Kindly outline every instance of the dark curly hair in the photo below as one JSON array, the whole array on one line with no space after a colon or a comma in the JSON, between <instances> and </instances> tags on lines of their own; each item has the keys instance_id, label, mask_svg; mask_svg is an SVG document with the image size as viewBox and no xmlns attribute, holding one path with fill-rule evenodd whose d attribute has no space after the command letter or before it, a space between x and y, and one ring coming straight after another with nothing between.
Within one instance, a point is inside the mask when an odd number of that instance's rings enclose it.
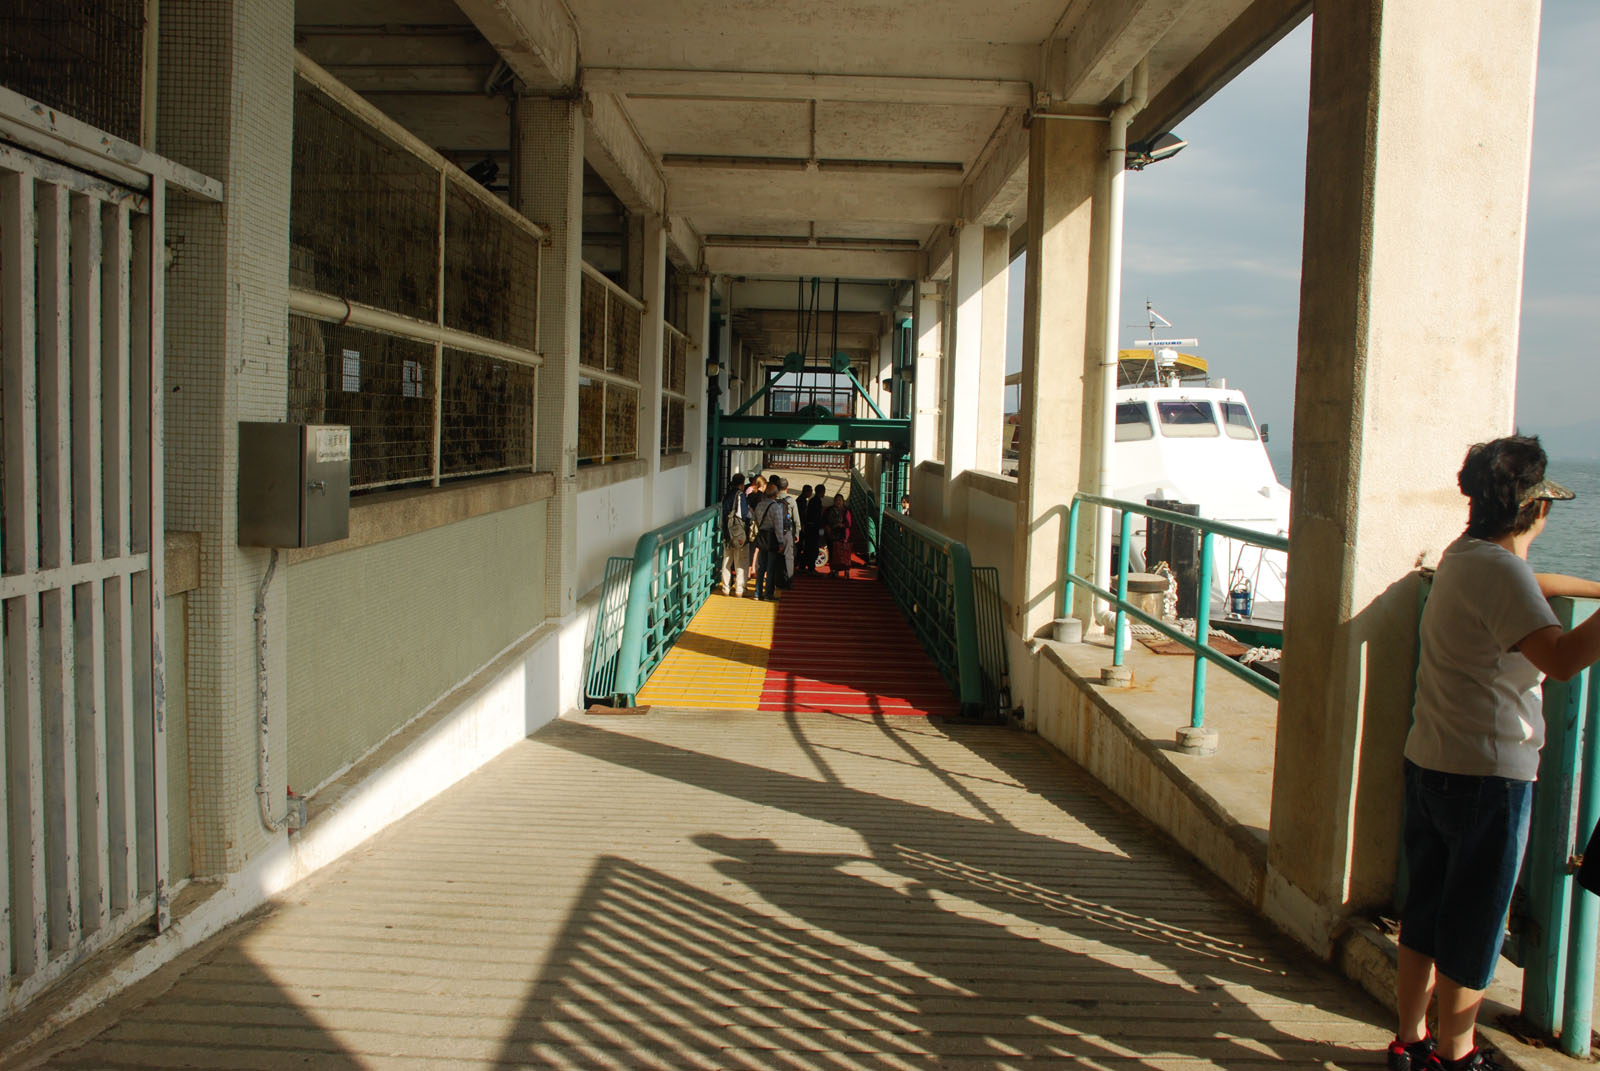
<instances>
[{"instance_id":1,"label":"dark curly hair","mask_svg":"<svg viewBox=\"0 0 1600 1071\"><path fill-rule=\"evenodd\" d=\"M1458 475L1458 486L1471 503L1466 534L1477 539L1492 540L1528 531L1545 509L1538 499L1523 503L1523 496L1544 479L1547 457L1537 436L1510 436L1471 446Z\"/></svg>"}]
</instances>

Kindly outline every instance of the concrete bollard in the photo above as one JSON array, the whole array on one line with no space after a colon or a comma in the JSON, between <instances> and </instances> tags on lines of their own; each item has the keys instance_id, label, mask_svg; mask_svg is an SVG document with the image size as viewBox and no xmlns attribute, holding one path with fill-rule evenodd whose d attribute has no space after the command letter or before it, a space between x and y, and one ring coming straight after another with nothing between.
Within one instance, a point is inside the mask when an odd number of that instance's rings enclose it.
<instances>
[{"instance_id":1,"label":"concrete bollard","mask_svg":"<svg viewBox=\"0 0 1600 1071\"><path fill-rule=\"evenodd\" d=\"M1176 740L1179 752L1186 754L1200 756L1214 755L1218 749L1218 734L1215 729L1185 725L1177 729Z\"/></svg>"},{"instance_id":2,"label":"concrete bollard","mask_svg":"<svg viewBox=\"0 0 1600 1071\"><path fill-rule=\"evenodd\" d=\"M1074 644L1082 642L1083 624L1080 619L1074 617L1058 618L1053 622L1053 636L1056 642Z\"/></svg>"}]
</instances>

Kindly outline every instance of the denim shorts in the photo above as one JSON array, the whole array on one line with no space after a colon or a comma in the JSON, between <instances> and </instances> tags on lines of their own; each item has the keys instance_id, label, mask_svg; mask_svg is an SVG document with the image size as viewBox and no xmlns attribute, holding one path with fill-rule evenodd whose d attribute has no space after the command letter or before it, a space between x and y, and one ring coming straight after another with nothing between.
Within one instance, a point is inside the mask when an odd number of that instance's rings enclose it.
<instances>
[{"instance_id":1,"label":"denim shorts","mask_svg":"<svg viewBox=\"0 0 1600 1071\"><path fill-rule=\"evenodd\" d=\"M1492 978L1505 934L1506 919L1528 837L1532 782L1495 777L1452 774L1422 768L1406 761L1404 838L1409 888L1401 920L1400 943L1434 960L1438 972L1465 988L1485 989Z\"/></svg>"}]
</instances>

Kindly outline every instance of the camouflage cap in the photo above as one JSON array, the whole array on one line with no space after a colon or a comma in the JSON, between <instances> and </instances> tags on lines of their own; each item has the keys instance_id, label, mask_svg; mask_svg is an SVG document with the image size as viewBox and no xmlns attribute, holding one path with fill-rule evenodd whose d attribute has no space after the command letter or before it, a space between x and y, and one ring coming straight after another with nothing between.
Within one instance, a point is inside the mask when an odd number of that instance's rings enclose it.
<instances>
[{"instance_id":1,"label":"camouflage cap","mask_svg":"<svg viewBox=\"0 0 1600 1071\"><path fill-rule=\"evenodd\" d=\"M1542 499L1553 500L1570 500L1576 498L1575 493L1562 485L1550 479L1544 479L1524 493L1520 499L1519 505L1526 505L1536 500Z\"/></svg>"}]
</instances>

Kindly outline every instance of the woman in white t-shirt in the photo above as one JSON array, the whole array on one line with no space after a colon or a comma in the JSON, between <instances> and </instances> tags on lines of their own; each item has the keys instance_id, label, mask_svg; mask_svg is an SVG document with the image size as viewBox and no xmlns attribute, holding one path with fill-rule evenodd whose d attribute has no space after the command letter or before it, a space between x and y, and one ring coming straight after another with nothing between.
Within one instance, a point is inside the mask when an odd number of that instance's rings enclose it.
<instances>
[{"instance_id":1,"label":"woman in white t-shirt","mask_svg":"<svg viewBox=\"0 0 1600 1071\"><path fill-rule=\"evenodd\" d=\"M1600 657L1600 615L1565 633L1546 601L1552 596L1600 597L1600 582L1533 572L1526 561L1528 547L1544 528L1551 501L1574 498L1572 492L1545 478L1546 456L1536 437L1512 436L1472 446L1457 479L1470 504L1468 528L1443 553L1421 622L1419 672L1413 725L1405 747L1406 810L1404 836L1409 885L1401 922L1398 985L1399 1030L1387 1053L1390 1071L1421 1069L1494 1071L1498 1066L1475 1042L1475 1018L1500 953L1504 924L1526 844L1531 790L1545 733L1539 688L1544 675L1567 679ZM1438 1037L1429 1034L1425 1014L1433 997L1438 999Z\"/></svg>"}]
</instances>

